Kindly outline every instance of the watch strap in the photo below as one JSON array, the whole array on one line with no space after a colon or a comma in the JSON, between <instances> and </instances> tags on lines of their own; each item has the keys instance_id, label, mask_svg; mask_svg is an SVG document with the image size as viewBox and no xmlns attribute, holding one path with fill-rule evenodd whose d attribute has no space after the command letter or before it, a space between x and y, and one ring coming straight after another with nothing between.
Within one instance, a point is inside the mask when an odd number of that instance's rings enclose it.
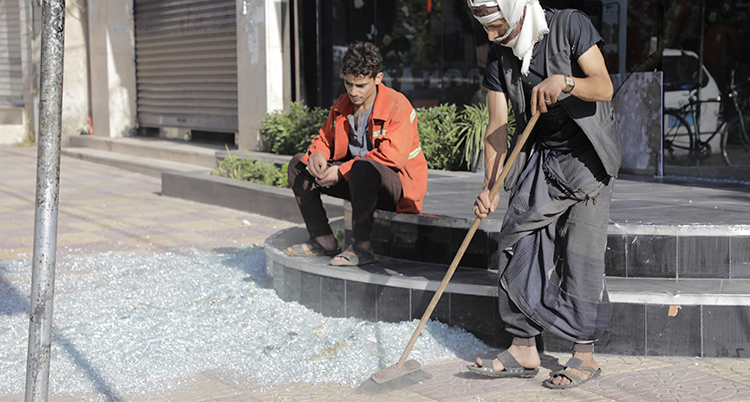
<instances>
[{"instance_id":1,"label":"watch strap","mask_svg":"<svg viewBox=\"0 0 750 402\"><path fill-rule=\"evenodd\" d=\"M571 76L565 76L566 86L562 91L563 93L568 94L573 90L575 86L575 82Z\"/></svg>"}]
</instances>

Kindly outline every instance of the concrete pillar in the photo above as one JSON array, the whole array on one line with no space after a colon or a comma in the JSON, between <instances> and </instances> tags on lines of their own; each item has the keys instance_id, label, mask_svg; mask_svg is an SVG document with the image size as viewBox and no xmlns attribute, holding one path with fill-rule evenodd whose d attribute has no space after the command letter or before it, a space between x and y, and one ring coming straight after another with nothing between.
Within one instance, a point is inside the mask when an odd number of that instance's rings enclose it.
<instances>
[{"instance_id":1,"label":"concrete pillar","mask_svg":"<svg viewBox=\"0 0 750 402\"><path fill-rule=\"evenodd\" d=\"M68 143L67 137L77 135L79 128L85 129L89 112L89 71L87 50L88 44L87 30L88 20L87 0L67 0L65 10L64 69L63 84L62 123L61 128L64 145Z\"/></svg>"},{"instance_id":2,"label":"concrete pillar","mask_svg":"<svg viewBox=\"0 0 750 402\"><path fill-rule=\"evenodd\" d=\"M118 137L128 136L136 126L136 89L134 35L133 0L89 0L89 40L91 83L91 105L95 136Z\"/></svg>"},{"instance_id":3,"label":"concrete pillar","mask_svg":"<svg viewBox=\"0 0 750 402\"><path fill-rule=\"evenodd\" d=\"M6 38L18 36L20 48L14 48L11 40L11 49L2 49L6 58L21 56L21 77L13 77L11 82L14 86L19 84L23 89L22 99L15 98L11 102L0 106L0 144L16 144L32 142L36 140L35 135L36 131L35 124L38 82L38 62L39 56L38 47L39 43L34 34L39 38L39 33L41 25L41 6L35 7L36 2L17 0L19 13L17 17L20 21L19 25L11 24L18 27L19 31L11 31L9 26L4 34ZM8 7L12 8L10 1L6 1ZM35 16L35 8L37 8L39 16ZM33 49L37 49L36 54Z\"/></svg>"},{"instance_id":4,"label":"concrete pillar","mask_svg":"<svg viewBox=\"0 0 750 402\"><path fill-rule=\"evenodd\" d=\"M291 97L288 81L289 68L284 61L285 55L289 54L288 34L289 30L289 0L238 0L237 15L238 100L239 130L237 142L238 148L253 151L262 150L259 134L262 120L266 113L276 110L280 110L287 106Z\"/></svg>"}]
</instances>

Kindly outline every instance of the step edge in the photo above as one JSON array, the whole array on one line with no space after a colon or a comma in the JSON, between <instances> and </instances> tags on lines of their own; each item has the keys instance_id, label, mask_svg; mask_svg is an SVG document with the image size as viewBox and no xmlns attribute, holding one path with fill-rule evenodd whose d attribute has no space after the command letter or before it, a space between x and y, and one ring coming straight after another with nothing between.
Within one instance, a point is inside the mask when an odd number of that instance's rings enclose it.
<instances>
[{"instance_id":1,"label":"step edge","mask_svg":"<svg viewBox=\"0 0 750 402\"><path fill-rule=\"evenodd\" d=\"M75 148L63 148L61 151L62 154L73 157L86 158L91 162L100 163L107 161L125 165L149 168L163 172L193 173L208 172L212 169L202 166L166 160L161 160L109 151L93 148Z\"/></svg>"},{"instance_id":2,"label":"step edge","mask_svg":"<svg viewBox=\"0 0 750 402\"><path fill-rule=\"evenodd\" d=\"M614 303L652 305L701 305L724 306L750 306L750 279L692 279L614 278L608 277L606 282L621 288L625 286L642 287L642 283L663 283L670 286L673 291L661 293L650 291L636 292L625 289L608 291L610 302ZM434 291L438 289L440 281L410 277L394 277L375 273L365 272L358 268L329 266L326 262L331 257L289 257L274 246L274 239L292 230L304 230L302 225L282 230L268 237L264 245L266 256L275 263L303 272L358 282L392 287ZM708 281L723 283L728 281L747 282L749 292L744 294L700 293L687 292L697 284ZM497 297L498 293L497 285L450 282L446 288L445 292L468 295ZM423 263L427 266L431 265L445 269L446 265ZM384 261L392 260L399 261L395 258L383 258Z\"/></svg>"}]
</instances>

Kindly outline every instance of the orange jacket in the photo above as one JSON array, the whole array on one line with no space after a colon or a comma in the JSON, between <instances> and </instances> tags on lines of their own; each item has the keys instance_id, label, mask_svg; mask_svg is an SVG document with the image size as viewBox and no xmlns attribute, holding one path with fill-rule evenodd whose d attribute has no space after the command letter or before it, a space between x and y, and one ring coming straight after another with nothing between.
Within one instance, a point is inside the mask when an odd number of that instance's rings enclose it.
<instances>
[{"instance_id":1,"label":"orange jacket","mask_svg":"<svg viewBox=\"0 0 750 402\"><path fill-rule=\"evenodd\" d=\"M375 160L391 168L398 173L402 183L403 195L397 206L397 212L417 213L421 211L423 198L426 192L428 167L420 146L417 125L417 113L405 96L381 83L378 87L378 91L368 123L368 136L374 148L362 157ZM301 161L305 164L312 154L321 152L328 156L328 161L339 161L345 159L348 154L350 126L347 116L353 112L353 106L347 94L342 94L334 104L326 121L321 128L319 133L312 141L308 151ZM354 158L345 162L339 167L339 171L347 181Z\"/></svg>"}]
</instances>

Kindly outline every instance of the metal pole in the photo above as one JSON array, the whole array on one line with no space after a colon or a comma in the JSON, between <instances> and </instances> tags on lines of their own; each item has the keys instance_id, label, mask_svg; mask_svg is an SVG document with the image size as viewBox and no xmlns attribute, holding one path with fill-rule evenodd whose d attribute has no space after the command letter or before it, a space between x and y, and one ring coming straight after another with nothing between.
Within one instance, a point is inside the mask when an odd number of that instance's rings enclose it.
<instances>
[{"instance_id":1,"label":"metal pole","mask_svg":"<svg viewBox=\"0 0 750 402\"><path fill-rule=\"evenodd\" d=\"M44 0L42 8L43 25L41 43L40 100L35 220L35 232L33 254L33 265L30 310L30 317L25 402L46 401L48 394L53 306L60 164L64 26L64 0Z\"/></svg>"},{"instance_id":2,"label":"metal pole","mask_svg":"<svg viewBox=\"0 0 750 402\"><path fill-rule=\"evenodd\" d=\"M698 83L696 95L698 106L696 112L696 126L695 130L697 139L699 136L701 125L702 110L703 106L700 102L701 98L701 91L703 78L704 46L703 46L705 34L705 0L701 0L700 10L698 19L700 24L699 44L698 57L699 55L698 78Z\"/></svg>"}]
</instances>

